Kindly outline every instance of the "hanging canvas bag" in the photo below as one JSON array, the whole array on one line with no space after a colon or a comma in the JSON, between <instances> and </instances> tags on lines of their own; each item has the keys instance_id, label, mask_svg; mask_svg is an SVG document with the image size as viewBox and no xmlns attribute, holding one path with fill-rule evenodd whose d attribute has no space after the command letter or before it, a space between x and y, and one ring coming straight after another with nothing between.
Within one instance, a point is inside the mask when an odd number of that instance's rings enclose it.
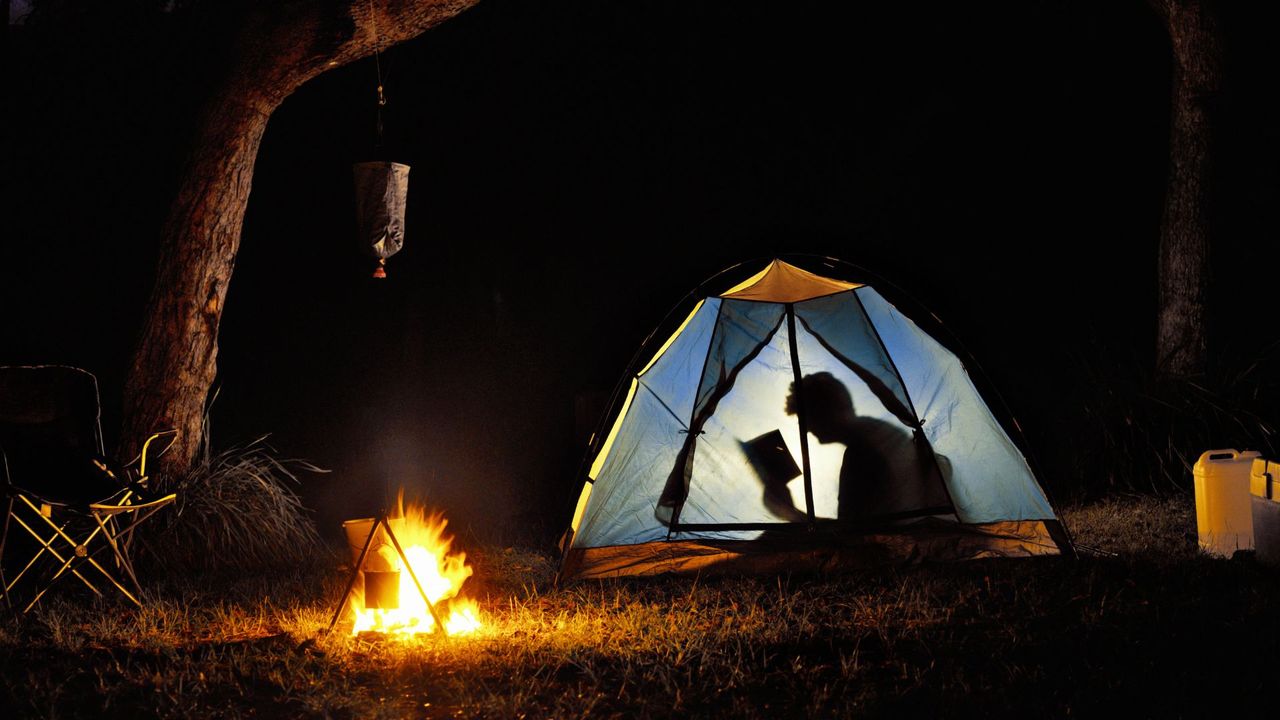
<instances>
[{"instance_id":1,"label":"hanging canvas bag","mask_svg":"<svg viewBox=\"0 0 1280 720\"><path fill-rule=\"evenodd\" d=\"M378 261L372 277L385 278L385 260L401 249L404 242L405 210L407 198L409 166L401 163L379 161L357 163L353 166L357 220L357 231L362 247Z\"/></svg>"}]
</instances>

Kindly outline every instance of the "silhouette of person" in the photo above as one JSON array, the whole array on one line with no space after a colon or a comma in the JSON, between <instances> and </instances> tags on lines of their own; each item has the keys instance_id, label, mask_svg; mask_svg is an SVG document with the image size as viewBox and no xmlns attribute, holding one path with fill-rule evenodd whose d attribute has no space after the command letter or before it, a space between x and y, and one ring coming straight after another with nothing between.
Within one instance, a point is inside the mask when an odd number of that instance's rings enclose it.
<instances>
[{"instance_id":1,"label":"silhouette of person","mask_svg":"<svg viewBox=\"0 0 1280 720\"><path fill-rule=\"evenodd\" d=\"M839 443L846 446L839 474L837 518L841 520L865 520L895 513L948 504L943 486L932 461L907 431L886 421L857 415L849 390L829 372L819 372L802 377L798 394L795 382L791 384L785 410L789 416L803 411L808 431L822 444ZM778 498L767 499L766 505L776 516L793 520L802 513L793 506L789 494L781 505Z\"/></svg>"}]
</instances>

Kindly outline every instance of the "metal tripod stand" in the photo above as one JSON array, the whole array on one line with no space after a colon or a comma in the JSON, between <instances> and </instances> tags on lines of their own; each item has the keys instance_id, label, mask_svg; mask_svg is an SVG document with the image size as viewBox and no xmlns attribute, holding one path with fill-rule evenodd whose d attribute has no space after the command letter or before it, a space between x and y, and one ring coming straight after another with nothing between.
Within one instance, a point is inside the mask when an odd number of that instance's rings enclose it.
<instances>
[{"instance_id":1,"label":"metal tripod stand","mask_svg":"<svg viewBox=\"0 0 1280 720\"><path fill-rule=\"evenodd\" d=\"M406 555L388 521L388 512L384 508L379 513L370 529L359 556L353 568L344 593L329 624L327 632L331 632L346 606L359 574L363 569L369 550L380 527L384 528L403 564L404 568L409 574L437 626L443 634L448 635L446 627L435 606L429 599L412 568Z\"/></svg>"}]
</instances>

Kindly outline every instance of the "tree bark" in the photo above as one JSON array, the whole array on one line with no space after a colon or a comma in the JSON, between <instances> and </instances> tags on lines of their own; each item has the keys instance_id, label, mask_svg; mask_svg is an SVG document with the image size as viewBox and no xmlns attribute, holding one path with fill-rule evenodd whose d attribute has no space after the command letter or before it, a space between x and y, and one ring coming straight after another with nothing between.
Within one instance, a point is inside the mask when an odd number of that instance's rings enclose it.
<instances>
[{"instance_id":1,"label":"tree bark","mask_svg":"<svg viewBox=\"0 0 1280 720\"><path fill-rule=\"evenodd\" d=\"M177 441L159 464L159 472L181 474L190 468L201 446L207 397L217 373L217 332L238 248L258 150L269 118L283 100L305 82L322 73L418 35L475 4L478 0L310 0L293 2L227 3L240 13L237 36L232 39L225 79L211 94L198 124L193 147L162 233L157 275L125 386L119 458L135 458L145 438L158 430L177 429Z\"/></svg>"},{"instance_id":2,"label":"tree bark","mask_svg":"<svg viewBox=\"0 0 1280 720\"><path fill-rule=\"evenodd\" d=\"M1170 38L1174 63L1171 110L1169 176L1161 227L1158 267L1158 318L1156 360L1156 372L1163 377L1181 377L1203 374L1207 361L1206 301L1210 244L1212 103L1222 86L1222 42L1220 29L1210 0L1152 0L1152 4L1164 20Z\"/></svg>"}]
</instances>

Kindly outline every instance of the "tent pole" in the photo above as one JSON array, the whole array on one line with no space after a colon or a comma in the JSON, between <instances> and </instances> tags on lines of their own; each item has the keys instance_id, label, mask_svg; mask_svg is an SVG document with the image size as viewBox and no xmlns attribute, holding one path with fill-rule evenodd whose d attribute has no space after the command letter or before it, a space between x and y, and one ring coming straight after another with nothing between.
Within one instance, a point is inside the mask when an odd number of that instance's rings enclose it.
<instances>
[{"instance_id":1,"label":"tent pole","mask_svg":"<svg viewBox=\"0 0 1280 720\"><path fill-rule=\"evenodd\" d=\"M789 338L789 347L793 372L796 404L796 414L798 420L807 516L809 529L813 530L815 526L815 514L809 452L807 426L802 378L797 347L794 303L786 303L786 310Z\"/></svg>"}]
</instances>

